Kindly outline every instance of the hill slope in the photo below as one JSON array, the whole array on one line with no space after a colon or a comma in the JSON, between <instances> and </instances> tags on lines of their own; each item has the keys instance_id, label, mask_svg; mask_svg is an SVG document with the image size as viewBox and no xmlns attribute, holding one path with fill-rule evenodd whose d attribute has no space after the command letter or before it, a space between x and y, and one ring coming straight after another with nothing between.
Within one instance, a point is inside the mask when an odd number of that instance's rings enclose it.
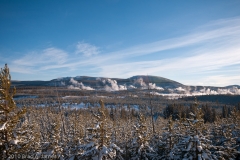
<instances>
[{"instance_id":1,"label":"hill slope","mask_svg":"<svg viewBox=\"0 0 240 160\"><path fill-rule=\"evenodd\" d=\"M83 84L94 88L97 87L102 87L105 85L104 81L108 81L109 80L114 81L119 85L124 85L128 86L131 85L135 85L140 81L141 81L146 84L147 83L154 83L158 86L165 88L174 88L182 86L184 86L184 85L180 83L166 78L155 76L148 76L142 75L138 75L126 79L116 78L96 77L82 76L70 77L66 77L55 79L48 81L12 81L12 85L15 86L68 86L72 84L71 79L73 79L78 82L82 82Z\"/></svg>"}]
</instances>

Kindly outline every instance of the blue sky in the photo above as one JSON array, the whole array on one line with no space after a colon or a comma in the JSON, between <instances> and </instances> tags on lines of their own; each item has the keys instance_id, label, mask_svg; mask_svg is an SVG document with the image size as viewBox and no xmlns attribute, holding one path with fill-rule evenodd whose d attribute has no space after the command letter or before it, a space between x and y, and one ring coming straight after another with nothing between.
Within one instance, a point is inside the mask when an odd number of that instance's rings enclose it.
<instances>
[{"instance_id":1,"label":"blue sky","mask_svg":"<svg viewBox=\"0 0 240 160\"><path fill-rule=\"evenodd\" d=\"M0 65L8 64L14 80L48 80L60 77L73 76L84 76L127 78L136 75L152 75L165 77L189 85L206 85L223 86L235 84L240 84L240 0L234 0L171 0L149 0L92 0L88 1L38 0L34 1L30 0L17 1L7 0L0 0Z\"/></svg>"}]
</instances>

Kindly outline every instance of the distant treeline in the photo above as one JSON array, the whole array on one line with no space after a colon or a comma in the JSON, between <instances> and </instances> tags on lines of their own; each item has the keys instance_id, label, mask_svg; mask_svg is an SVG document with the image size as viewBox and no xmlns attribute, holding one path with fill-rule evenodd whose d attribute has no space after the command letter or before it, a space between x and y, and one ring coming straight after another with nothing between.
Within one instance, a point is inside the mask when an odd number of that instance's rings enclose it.
<instances>
[{"instance_id":1,"label":"distant treeline","mask_svg":"<svg viewBox=\"0 0 240 160\"><path fill-rule=\"evenodd\" d=\"M197 99L200 101L213 102L220 103L228 105L235 105L239 103L240 103L240 95L203 95L201 96L197 96ZM181 99L185 100L189 100L190 101L194 100L194 97L185 97Z\"/></svg>"}]
</instances>

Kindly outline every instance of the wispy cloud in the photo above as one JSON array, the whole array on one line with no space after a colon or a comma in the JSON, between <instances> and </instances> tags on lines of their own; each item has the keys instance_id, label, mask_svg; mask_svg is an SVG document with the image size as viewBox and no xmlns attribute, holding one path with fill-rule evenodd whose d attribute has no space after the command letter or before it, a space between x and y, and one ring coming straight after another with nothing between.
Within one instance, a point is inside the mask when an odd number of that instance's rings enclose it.
<instances>
[{"instance_id":1,"label":"wispy cloud","mask_svg":"<svg viewBox=\"0 0 240 160\"><path fill-rule=\"evenodd\" d=\"M13 63L17 65L30 66L35 66L43 64L62 64L67 61L66 60L66 59L68 56L67 52L64 51L56 48L47 48L42 51L38 52L32 52L27 54L23 57L19 59L13 61Z\"/></svg>"},{"instance_id":2,"label":"wispy cloud","mask_svg":"<svg viewBox=\"0 0 240 160\"><path fill-rule=\"evenodd\" d=\"M116 52L106 57L102 57L103 60L110 60L114 63L102 63L98 66L101 70L101 75L106 76L117 77L119 74L123 77L127 77L138 74L150 74L171 76L173 74L179 74L188 75L197 74L207 72L212 71L212 75L225 67L235 65L239 67L240 63L240 48L239 44L240 40L240 17L236 18L218 21L205 26L188 35L184 36L137 46ZM136 57L144 55L149 55L151 58L151 54L155 53L164 54L163 50L171 50L175 49L176 53L174 57L164 56L166 58L151 60L142 60L135 62L128 62L120 61L121 57L124 60L132 57ZM195 45L193 49L186 49L183 56L176 48L189 47ZM223 81L227 79L220 79L224 82L217 83L227 84ZM118 63L115 63L114 59L118 59Z\"/></svg>"},{"instance_id":3,"label":"wispy cloud","mask_svg":"<svg viewBox=\"0 0 240 160\"><path fill-rule=\"evenodd\" d=\"M99 48L95 46L88 43L80 42L78 42L76 46L76 50L75 53L78 54L83 54L83 55L88 57L94 55L96 55L100 53Z\"/></svg>"},{"instance_id":4,"label":"wispy cloud","mask_svg":"<svg viewBox=\"0 0 240 160\"><path fill-rule=\"evenodd\" d=\"M123 77L128 77L134 75L144 74L163 75L169 78L174 75L182 75L186 76L195 74L195 75L199 74L203 75L211 70L213 75L218 71L223 69L225 67L235 65L235 70L240 64L240 47L236 46L229 47L224 49L223 48L213 49L208 48L199 53L200 52L193 53L193 55L182 57L170 57L165 59L159 60L143 61L123 63L104 65L98 66L102 69L100 75L107 76L118 77L119 74ZM194 79L192 82L196 82ZM206 85L207 80L204 84ZM192 84L194 83L189 83Z\"/></svg>"},{"instance_id":5,"label":"wispy cloud","mask_svg":"<svg viewBox=\"0 0 240 160\"><path fill-rule=\"evenodd\" d=\"M128 77L139 74L151 74L161 76L168 78L175 77L172 75L184 75L182 83L198 82L194 79L190 80L187 79L188 75L194 75L201 74L205 78L213 81L214 83L219 77L219 72L229 66L234 66L231 70L240 70L235 67L240 67L240 17L237 17L229 19L224 19L212 22L206 25L202 26L185 35L169 39L166 39L144 44L142 44L116 51L108 53L101 52L99 56L100 51L98 47L88 43L82 42L77 43L75 52L69 53L63 50L55 48L49 48L40 52L34 52L26 54L23 58L13 61L13 65L19 65L23 67L34 67L40 70L56 70L61 68L70 69L76 69L84 67L98 70L98 75L110 77ZM219 82L223 85L230 83L235 82L236 78L240 81L239 77L233 74L231 78L223 78L228 76L226 75L220 75ZM177 53L168 56L165 51L169 51L170 49L171 50ZM214 79L209 76L209 72L217 77ZM210 81L202 81L205 85ZM180 48L185 50L183 51L179 50Z\"/></svg>"},{"instance_id":6,"label":"wispy cloud","mask_svg":"<svg viewBox=\"0 0 240 160\"><path fill-rule=\"evenodd\" d=\"M53 64L61 65L65 63L68 57L68 53L60 49L54 48L48 48L41 51L36 52L38 51L27 53L24 57L14 60L11 64L13 73L14 72L23 73L36 72L43 66Z\"/></svg>"},{"instance_id":7,"label":"wispy cloud","mask_svg":"<svg viewBox=\"0 0 240 160\"><path fill-rule=\"evenodd\" d=\"M217 43L221 43L225 42L230 43L230 41L236 43L238 43L239 38L240 34L240 17L236 18L230 19L209 23L209 24L205 26L200 28L200 29L186 35L179 37L163 40L158 41L150 43L137 45L123 50L110 53L110 57L108 54L108 59L111 59L116 58L116 59L135 56L148 55L154 53L163 51L168 50L196 45L213 42Z\"/></svg>"},{"instance_id":8,"label":"wispy cloud","mask_svg":"<svg viewBox=\"0 0 240 160\"><path fill-rule=\"evenodd\" d=\"M9 65L10 71L10 72L14 72L24 74L32 74L36 72L36 70L32 68L24 66L23 66L12 64Z\"/></svg>"},{"instance_id":9,"label":"wispy cloud","mask_svg":"<svg viewBox=\"0 0 240 160\"><path fill-rule=\"evenodd\" d=\"M234 85L238 84L239 85L240 76L238 75L233 76L219 75L214 75L212 76L205 77L203 78L197 80L199 81L195 81L195 84L198 85L206 85L206 84L210 86L212 85L217 86L221 86Z\"/></svg>"}]
</instances>

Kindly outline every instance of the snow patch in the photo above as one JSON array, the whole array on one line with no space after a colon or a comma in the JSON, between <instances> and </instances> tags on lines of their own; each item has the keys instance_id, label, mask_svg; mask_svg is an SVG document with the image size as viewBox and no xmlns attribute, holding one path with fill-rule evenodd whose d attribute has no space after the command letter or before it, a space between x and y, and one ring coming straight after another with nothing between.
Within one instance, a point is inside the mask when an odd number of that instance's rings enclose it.
<instances>
[{"instance_id":1,"label":"snow patch","mask_svg":"<svg viewBox=\"0 0 240 160\"><path fill-rule=\"evenodd\" d=\"M6 126L7 122L6 122L0 126L0 131L3 130L7 129L6 128Z\"/></svg>"}]
</instances>

